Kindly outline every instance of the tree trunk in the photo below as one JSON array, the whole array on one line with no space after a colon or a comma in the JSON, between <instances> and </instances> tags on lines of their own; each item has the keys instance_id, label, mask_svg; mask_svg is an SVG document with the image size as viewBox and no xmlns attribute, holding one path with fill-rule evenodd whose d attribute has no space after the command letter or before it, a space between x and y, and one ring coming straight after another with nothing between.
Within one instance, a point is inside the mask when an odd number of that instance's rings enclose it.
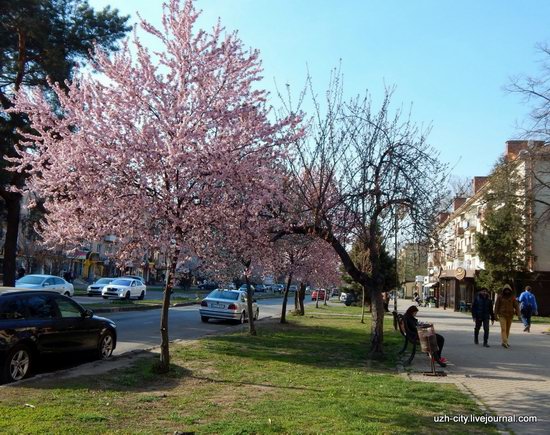
<instances>
[{"instance_id":1,"label":"tree trunk","mask_svg":"<svg viewBox=\"0 0 550 435\"><path fill-rule=\"evenodd\" d=\"M168 321L169 311L171 292L174 284L175 272L180 250L176 248L172 257L170 266L167 272L167 277L163 295L163 300L160 323L161 341L161 348L159 372L163 373L167 373L169 370L170 361L169 346Z\"/></svg>"},{"instance_id":2,"label":"tree trunk","mask_svg":"<svg viewBox=\"0 0 550 435\"><path fill-rule=\"evenodd\" d=\"M286 284L283 295L282 309L280 323L287 323L286 320L286 314L288 298L289 290L291 284L292 278L292 274L291 272L288 276Z\"/></svg>"},{"instance_id":3,"label":"tree trunk","mask_svg":"<svg viewBox=\"0 0 550 435\"><path fill-rule=\"evenodd\" d=\"M364 322L366 303L366 291L365 286L362 286L362 310L361 319L361 323L366 323Z\"/></svg>"},{"instance_id":4,"label":"tree trunk","mask_svg":"<svg viewBox=\"0 0 550 435\"><path fill-rule=\"evenodd\" d=\"M21 209L21 195L17 193L13 193L4 196L4 199L7 211L6 233L5 237L4 250L3 273L3 286L15 286L17 247Z\"/></svg>"},{"instance_id":5,"label":"tree trunk","mask_svg":"<svg viewBox=\"0 0 550 435\"><path fill-rule=\"evenodd\" d=\"M297 290L294 295L294 304L295 312L298 312L299 310L299 293Z\"/></svg>"},{"instance_id":6,"label":"tree trunk","mask_svg":"<svg viewBox=\"0 0 550 435\"><path fill-rule=\"evenodd\" d=\"M299 315L304 316L305 312L304 304L305 296L305 292L306 286L304 282L301 282L300 285L299 289L297 292L297 297L299 306L298 311Z\"/></svg>"},{"instance_id":7,"label":"tree trunk","mask_svg":"<svg viewBox=\"0 0 550 435\"><path fill-rule=\"evenodd\" d=\"M372 323L371 326L371 347L370 352L372 356L380 356L383 352L383 332L384 316L385 312L383 302L383 298L381 292L374 289L371 292Z\"/></svg>"},{"instance_id":8,"label":"tree trunk","mask_svg":"<svg viewBox=\"0 0 550 435\"><path fill-rule=\"evenodd\" d=\"M249 281L248 275L245 274L245 278L247 287L247 304L248 318L249 330L249 334L253 336L257 335L254 318L253 305L253 299L252 288Z\"/></svg>"}]
</instances>

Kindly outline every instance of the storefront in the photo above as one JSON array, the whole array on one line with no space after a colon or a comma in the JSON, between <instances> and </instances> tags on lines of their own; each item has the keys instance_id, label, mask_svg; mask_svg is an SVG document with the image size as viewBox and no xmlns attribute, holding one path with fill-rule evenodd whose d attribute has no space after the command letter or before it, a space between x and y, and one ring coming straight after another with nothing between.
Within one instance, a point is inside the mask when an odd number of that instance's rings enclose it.
<instances>
[{"instance_id":1,"label":"storefront","mask_svg":"<svg viewBox=\"0 0 550 435\"><path fill-rule=\"evenodd\" d=\"M461 310L469 310L473 301L474 297L475 282L474 281L476 271L473 269L464 269L460 267L456 269L441 270L439 277L440 288L439 295L439 306L445 308L450 308L456 311Z\"/></svg>"}]
</instances>

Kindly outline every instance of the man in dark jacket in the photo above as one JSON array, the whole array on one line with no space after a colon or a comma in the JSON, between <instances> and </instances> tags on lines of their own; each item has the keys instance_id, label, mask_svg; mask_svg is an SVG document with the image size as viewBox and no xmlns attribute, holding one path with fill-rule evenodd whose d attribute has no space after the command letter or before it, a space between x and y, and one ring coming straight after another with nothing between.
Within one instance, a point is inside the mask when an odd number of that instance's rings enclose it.
<instances>
[{"instance_id":1,"label":"man in dark jacket","mask_svg":"<svg viewBox=\"0 0 550 435\"><path fill-rule=\"evenodd\" d=\"M475 323L474 334L474 340L475 344L479 344L479 332L482 325L484 333L483 340L483 347L490 347L488 343L489 331L489 319L493 325L495 318L493 308L493 301L490 299L488 290L485 288L481 288L476 297L472 306L472 316Z\"/></svg>"}]
</instances>

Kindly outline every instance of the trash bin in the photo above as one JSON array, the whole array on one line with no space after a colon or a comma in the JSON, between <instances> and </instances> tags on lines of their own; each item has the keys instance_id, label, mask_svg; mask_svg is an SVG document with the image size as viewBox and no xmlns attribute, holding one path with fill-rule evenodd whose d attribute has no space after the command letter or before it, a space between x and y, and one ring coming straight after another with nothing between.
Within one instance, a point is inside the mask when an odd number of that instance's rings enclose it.
<instances>
[{"instance_id":1,"label":"trash bin","mask_svg":"<svg viewBox=\"0 0 550 435\"><path fill-rule=\"evenodd\" d=\"M417 327L421 350L428 353L433 354L439 350L437 344L437 340L433 324L418 324L418 327Z\"/></svg>"}]
</instances>

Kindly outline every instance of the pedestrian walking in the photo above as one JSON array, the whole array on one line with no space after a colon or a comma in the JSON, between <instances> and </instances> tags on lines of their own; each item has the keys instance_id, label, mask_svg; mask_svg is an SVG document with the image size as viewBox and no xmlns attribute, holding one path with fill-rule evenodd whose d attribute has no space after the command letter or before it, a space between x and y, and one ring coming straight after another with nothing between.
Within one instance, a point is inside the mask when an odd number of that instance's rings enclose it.
<instances>
[{"instance_id":1,"label":"pedestrian walking","mask_svg":"<svg viewBox=\"0 0 550 435\"><path fill-rule=\"evenodd\" d=\"M474 343L479 345L479 333L482 326L483 326L483 347L490 347L488 343L489 331L489 319L493 325L494 324L495 318L493 308L493 302L490 298L487 288L481 288L474 301L471 309L473 321L475 322L474 333Z\"/></svg>"},{"instance_id":2,"label":"pedestrian walking","mask_svg":"<svg viewBox=\"0 0 550 435\"><path fill-rule=\"evenodd\" d=\"M538 309L536 299L534 295L530 286L526 286L524 291L519 295L518 301L520 304L520 308L521 318L524 325L524 332L530 332L531 322L531 315L538 315Z\"/></svg>"},{"instance_id":3,"label":"pedestrian walking","mask_svg":"<svg viewBox=\"0 0 550 435\"><path fill-rule=\"evenodd\" d=\"M519 305L509 284L505 284L501 292L497 297L495 307L495 314L499 321L501 326L501 332L502 346L506 348L510 347L508 342L513 316L516 315L520 318Z\"/></svg>"}]
</instances>

